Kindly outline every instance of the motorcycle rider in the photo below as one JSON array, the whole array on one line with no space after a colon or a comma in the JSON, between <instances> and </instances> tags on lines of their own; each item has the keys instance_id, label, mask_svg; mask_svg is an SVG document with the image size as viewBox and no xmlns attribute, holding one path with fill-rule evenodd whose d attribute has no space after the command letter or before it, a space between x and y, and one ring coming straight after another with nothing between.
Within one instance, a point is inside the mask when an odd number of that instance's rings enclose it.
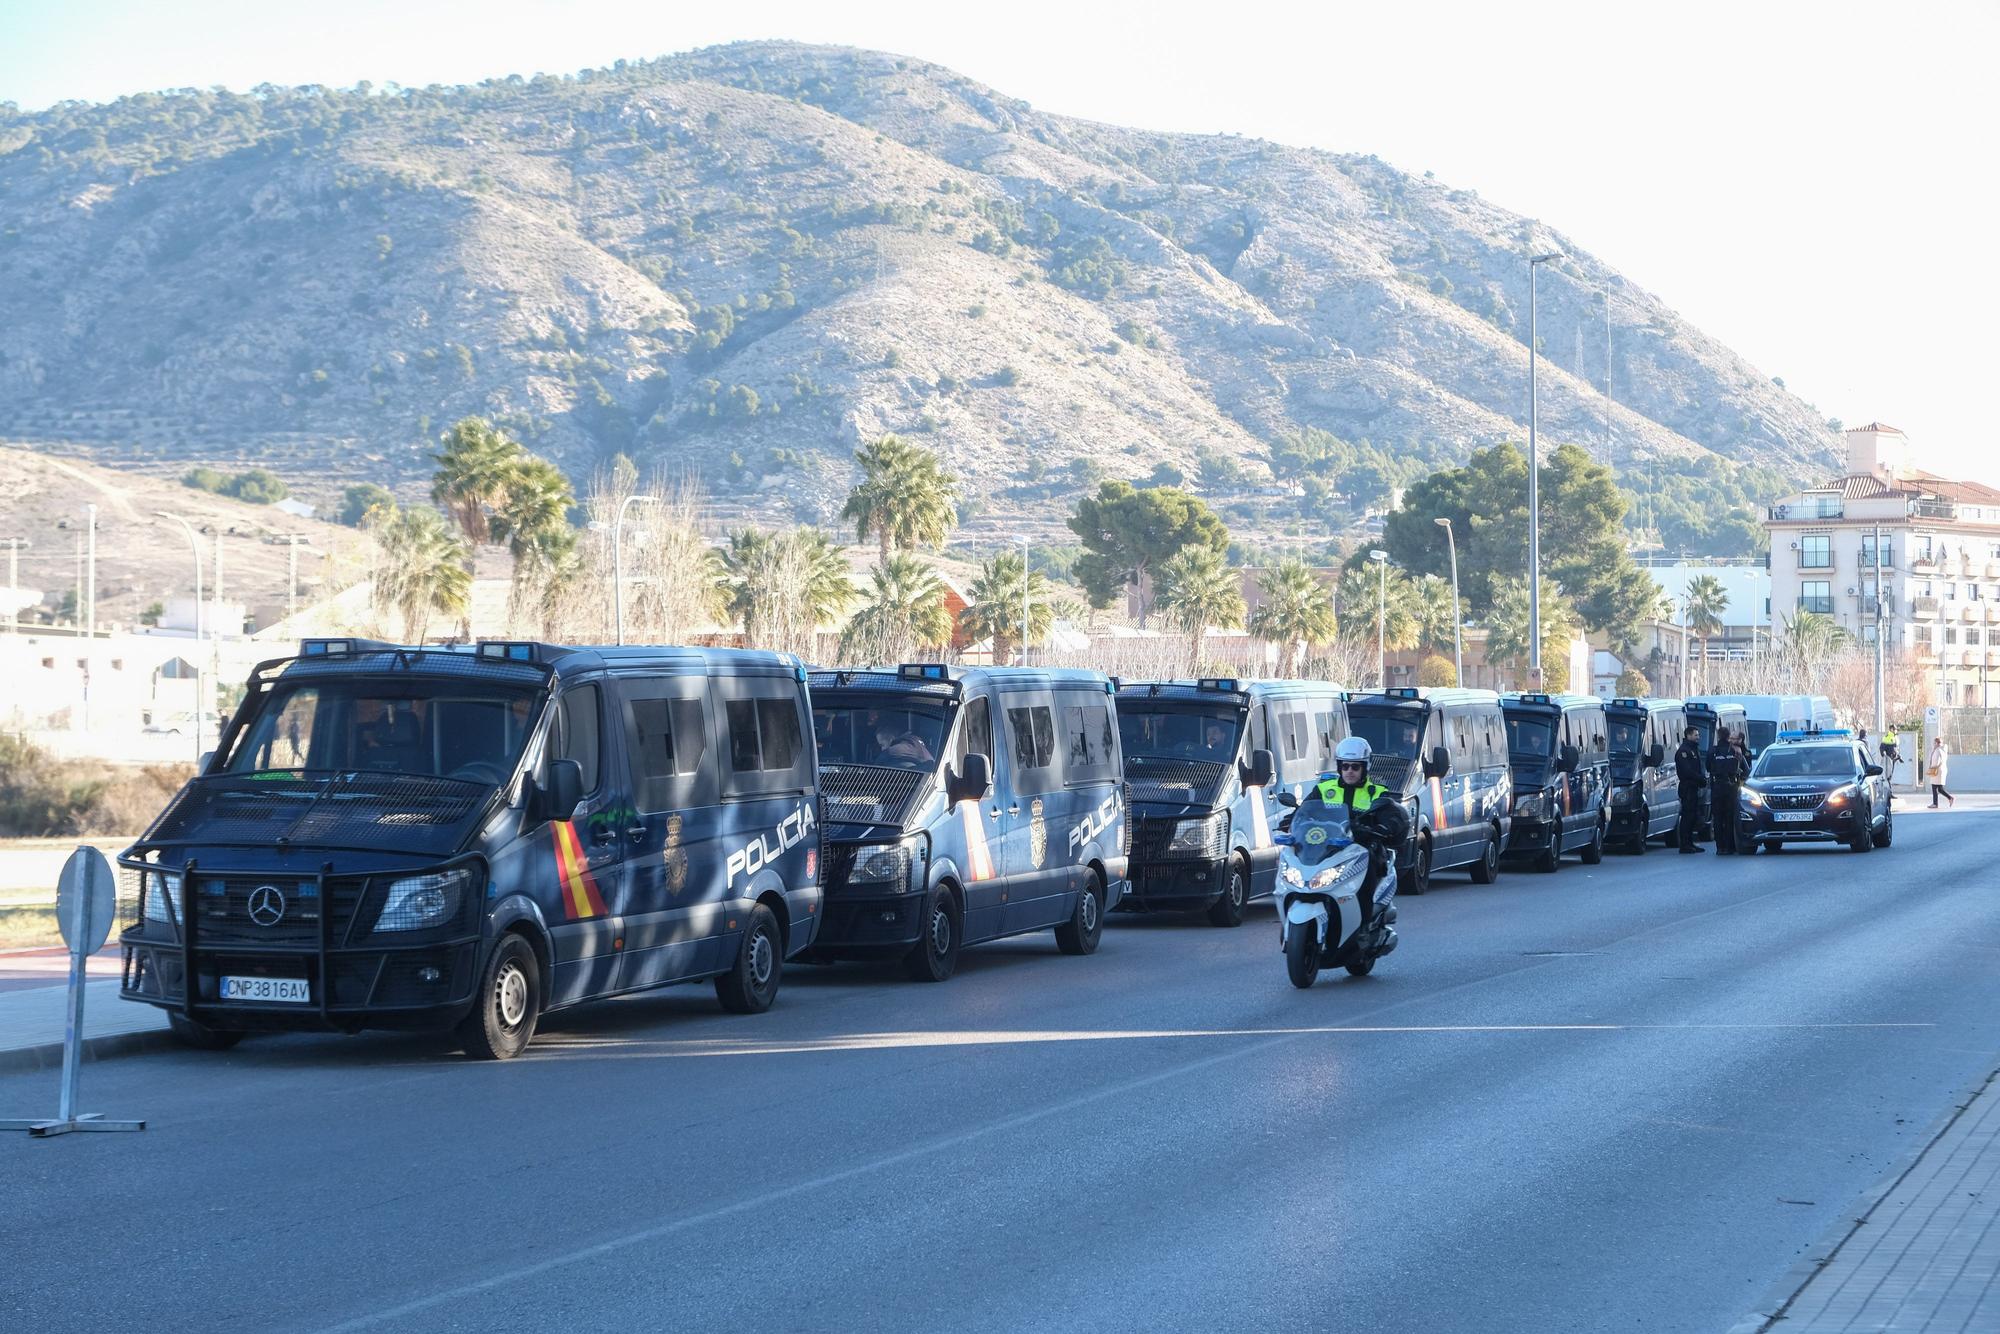
<instances>
[{"instance_id":1,"label":"motorcycle rider","mask_svg":"<svg viewBox=\"0 0 2000 1334\"><path fill-rule=\"evenodd\" d=\"M1409 832L1407 812L1388 789L1371 781L1368 774L1373 749L1365 738L1350 735L1336 747L1334 775L1321 779L1310 795L1325 804L1348 806L1351 837L1369 850L1369 872L1360 895L1363 924L1375 925L1375 894L1385 879L1386 851L1401 847ZM1393 911L1387 902L1395 895L1392 881L1382 902L1385 916Z\"/></svg>"}]
</instances>

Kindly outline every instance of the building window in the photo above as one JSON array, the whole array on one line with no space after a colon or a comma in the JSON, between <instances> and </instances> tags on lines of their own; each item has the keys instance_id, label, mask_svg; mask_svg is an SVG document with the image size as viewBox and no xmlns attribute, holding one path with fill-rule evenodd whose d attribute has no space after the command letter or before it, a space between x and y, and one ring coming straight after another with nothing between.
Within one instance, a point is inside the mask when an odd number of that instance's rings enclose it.
<instances>
[{"instance_id":1,"label":"building window","mask_svg":"<svg viewBox=\"0 0 2000 1334\"><path fill-rule=\"evenodd\" d=\"M1981 631L1976 628L1967 628L1964 633L1964 642L1970 646L1979 646L1981 642Z\"/></svg>"},{"instance_id":2,"label":"building window","mask_svg":"<svg viewBox=\"0 0 2000 1334\"><path fill-rule=\"evenodd\" d=\"M1862 628L1862 638L1863 642L1872 644L1876 639L1876 626L1873 622L1865 624Z\"/></svg>"},{"instance_id":3,"label":"building window","mask_svg":"<svg viewBox=\"0 0 2000 1334\"><path fill-rule=\"evenodd\" d=\"M1946 627L1943 632L1944 645L1953 646L1957 644L1957 629L1954 627Z\"/></svg>"},{"instance_id":4,"label":"building window","mask_svg":"<svg viewBox=\"0 0 2000 1334\"><path fill-rule=\"evenodd\" d=\"M1820 580L1802 581L1799 602L1800 610L1822 615L1831 615L1833 611L1833 601L1830 581Z\"/></svg>"},{"instance_id":5,"label":"building window","mask_svg":"<svg viewBox=\"0 0 2000 1334\"><path fill-rule=\"evenodd\" d=\"M1801 539L1799 562L1801 568L1818 569L1828 568L1831 564L1830 534L1806 534Z\"/></svg>"},{"instance_id":6,"label":"building window","mask_svg":"<svg viewBox=\"0 0 2000 1334\"><path fill-rule=\"evenodd\" d=\"M1875 540L1872 533L1862 536L1859 560L1862 567L1872 567L1877 564ZM1880 564L1885 568L1894 566L1894 554L1893 543L1885 540L1881 545L1881 557Z\"/></svg>"}]
</instances>

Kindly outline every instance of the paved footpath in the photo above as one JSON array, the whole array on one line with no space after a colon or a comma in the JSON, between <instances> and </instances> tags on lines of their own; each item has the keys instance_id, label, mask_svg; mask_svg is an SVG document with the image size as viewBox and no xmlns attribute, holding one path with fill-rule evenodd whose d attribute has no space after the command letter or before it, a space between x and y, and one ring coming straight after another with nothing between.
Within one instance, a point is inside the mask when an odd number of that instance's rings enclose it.
<instances>
[{"instance_id":1,"label":"paved footpath","mask_svg":"<svg viewBox=\"0 0 2000 1334\"><path fill-rule=\"evenodd\" d=\"M1802 1266L1803 1284L1773 1303L1777 1309L1739 1324L1737 1334L1899 1334L1904 1331L1950 1334L2000 1330L2000 1075L1993 1077L1947 1118L1942 1130L1903 1171L1890 1177L1883 1192L1854 1219L1826 1238L1821 1250L1827 1258Z\"/></svg>"},{"instance_id":2,"label":"paved footpath","mask_svg":"<svg viewBox=\"0 0 2000 1334\"><path fill-rule=\"evenodd\" d=\"M59 948L0 951L0 1071L59 1066L67 1018L68 950ZM119 951L113 944L88 960L84 1019L85 1055L96 1059L150 1044L166 1031L166 1016L157 1008L119 1000Z\"/></svg>"}]
</instances>

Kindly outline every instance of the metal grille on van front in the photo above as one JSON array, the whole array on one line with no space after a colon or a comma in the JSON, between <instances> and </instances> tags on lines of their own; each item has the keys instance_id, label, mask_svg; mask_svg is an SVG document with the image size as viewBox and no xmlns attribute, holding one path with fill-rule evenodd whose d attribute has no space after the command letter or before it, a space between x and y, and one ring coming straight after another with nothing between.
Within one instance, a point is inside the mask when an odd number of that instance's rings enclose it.
<instances>
[{"instance_id":1,"label":"metal grille on van front","mask_svg":"<svg viewBox=\"0 0 2000 1334\"><path fill-rule=\"evenodd\" d=\"M1228 771L1227 764L1187 760L1165 759L1129 754L1125 757L1126 775L1133 800L1143 801L1175 801L1199 803L1211 800L1219 790Z\"/></svg>"},{"instance_id":2,"label":"metal grille on van front","mask_svg":"<svg viewBox=\"0 0 2000 1334\"><path fill-rule=\"evenodd\" d=\"M903 677L893 670L871 670L837 671L824 670L808 672L809 688L814 691L845 689L870 690L949 699L957 698L960 692L958 683L947 680L922 680Z\"/></svg>"},{"instance_id":3,"label":"metal grille on van front","mask_svg":"<svg viewBox=\"0 0 2000 1334\"><path fill-rule=\"evenodd\" d=\"M283 841L299 844L354 847L390 846L443 853L454 848L457 830L492 793L489 785L441 778L380 773L309 774L301 771L280 771L251 776L223 775L196 778L184 788L146 836L149 842L200 840L205 843L275 845Z\"/></svg>"},{"instance_id":4,"label":"metal grille on van front","mask_svg":"<svg viewBox=\"0 0 2000 1334\"><path fill-rule=\"evenodd\" d=\"M260 664L251 674L249 685L252 690L282 677L288 679L323 676L388 676L402 671L474 680L499 681L534 686L550 677L550 668L536 663L477 656L469 652L438 649L414 650L392 650L305 656Z\"/></svg>"},{"instance_id":5,"label":"metal grille on van front","mask_svg":"<svg viewBox=\"0 0 2000 1334\"><path fill-rule=\"evenodd\" d=\"M826 818L833 823L881 823L902 825L919 791L931 776L927 772L860 765L827 765L820 768L819 777Z\"/></svg>"}]
</instances>

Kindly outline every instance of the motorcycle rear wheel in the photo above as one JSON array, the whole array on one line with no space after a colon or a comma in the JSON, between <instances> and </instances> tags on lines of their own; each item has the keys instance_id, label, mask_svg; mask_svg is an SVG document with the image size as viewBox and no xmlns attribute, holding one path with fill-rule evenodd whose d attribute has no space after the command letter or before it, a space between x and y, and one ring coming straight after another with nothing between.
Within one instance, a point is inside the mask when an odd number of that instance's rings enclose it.
<instances>
[{"instance_id":1,"label":"motorcycle rear wheel","mask_svg":"<svg viewBox=\"0 0 2000 1334\"><path fill-rule=\"evenodd\" d=\"M1307 990L1315 983L1320 967L1320 955L1316 928L1312 922L1294 924L1286 943L1286 957L1288 976L1294 987Z\"/></svg>"}]
</instances>

